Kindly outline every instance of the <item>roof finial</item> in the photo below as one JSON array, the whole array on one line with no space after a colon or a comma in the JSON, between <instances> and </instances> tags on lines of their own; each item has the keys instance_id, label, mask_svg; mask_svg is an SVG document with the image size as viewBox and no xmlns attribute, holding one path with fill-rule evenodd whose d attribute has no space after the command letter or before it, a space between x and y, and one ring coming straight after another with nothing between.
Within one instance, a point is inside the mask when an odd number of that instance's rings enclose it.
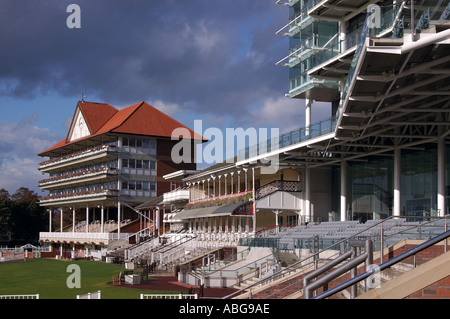
<instances>
[{"instance_id":1,"label":"roof finial","mask_svg":"<svg viewBox=\"0 0 450 319\"><path fill-rule=\"evenodd\" d=\"M85 103L85 98L84 100L85 96L85 95L83 91L82 92L82 103Z\"/></svg>"}]
</instances>

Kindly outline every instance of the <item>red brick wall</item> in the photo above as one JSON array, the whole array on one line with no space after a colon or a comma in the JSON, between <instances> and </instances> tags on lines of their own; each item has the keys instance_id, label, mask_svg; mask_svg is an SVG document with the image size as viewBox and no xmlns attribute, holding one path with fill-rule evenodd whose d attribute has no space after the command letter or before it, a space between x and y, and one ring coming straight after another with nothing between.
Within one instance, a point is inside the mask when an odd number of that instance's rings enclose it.
<instances>
[{"instance_id":1,"label":"red brick wall","mask_svg":"<svg viewBox=\"0 0 450 319\"><path fill-rule=\"evenodd\" d=\"M428 261L433 259L438 256L444 253L444 246L442 245L435 245L433 246L428 248L424 250L417 254L416 255L416 262L420 264ZM400 248L385 255L384 256L384 261L385 261L392 258L397 256L417 246L409 244L408 244ZM413 258L412 256L402 261L408 263L413 263Z\"/></svg>"},{"instance_id":2,"label":"red brick wall","mask_svg":"<svg viewBox=\"0 0 450 319\"><path fill-rule=\"evenodd\" d=\"M172 161L171 154L173 146L180 142L176 140L164 139L158 139L157 144L157 196L159 196L166 192L170 192L170 181L166 181L163 177L165 175L180 170L196 170L196 165L194 161L194 143L192 143L191 156L191 163L184 163L176 164Z\"/></svg>"},{"instance_id":3,"label":"red brick wall","mask_svg":"<svg viewBox=\"0 0 450 319\"><path fill-rule=\"evenodd\" d=\"M407 297L404 299L450 299L450 276L447 277L426 287Z\"/></svg>"}]
</instances>

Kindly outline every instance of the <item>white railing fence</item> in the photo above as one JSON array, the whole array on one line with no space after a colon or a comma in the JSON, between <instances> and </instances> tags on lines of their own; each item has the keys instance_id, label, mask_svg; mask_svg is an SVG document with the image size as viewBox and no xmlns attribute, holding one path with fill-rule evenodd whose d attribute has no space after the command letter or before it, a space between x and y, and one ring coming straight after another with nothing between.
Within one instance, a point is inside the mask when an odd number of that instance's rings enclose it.
<instances>
[{"instance_id":1,"label":"white railing fence","mask_svg":"<svg viewBox=\"0 0 450 319\"><path fill-rule=\"evenodd\" d=\"M140 299L198 299L198 295L196 294L140 294Z\"/></svg>"},{"instance_id":2,"label":"white railing fence","mask_svg":"<svg viewBox=\"0 0 450 319\"><path fill-rule=\"evenodd\" d=\"M92 293L90 293L79 295L78 294L76 299L101 299L101 292L100 290L99 291Z\"/></svg>"},{"instance_id":3,"label":"white railing fence","mask_svg":"<svg viewBox=\"0 0 450 319\"><path fill-rule=\"evenodd\" d=\"M39 294L32 294L30 295L0 295L0 299L39 299Z\"/></svg>"}]
</instances>

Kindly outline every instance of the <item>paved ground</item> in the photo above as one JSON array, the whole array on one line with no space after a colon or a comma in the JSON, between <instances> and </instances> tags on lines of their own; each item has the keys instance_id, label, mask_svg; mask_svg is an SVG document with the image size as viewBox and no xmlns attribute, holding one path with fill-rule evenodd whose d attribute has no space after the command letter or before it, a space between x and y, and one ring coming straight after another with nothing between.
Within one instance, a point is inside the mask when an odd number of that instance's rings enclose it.
<instances>
[{"instance_id":1,"label":"paved ground","mask_svg":"<svg viewBox=\"0 0 450 319\"><path fill-rule=\"evenodd\" d=\"M237 289L231 288L203 288L203 294L199 287L186 284L178 282L177 277L171 275L167 273L163 274L159 273L159 274L150 275L151 280L146 280L142 281L140 285L129 285L123 283L119 286L125 289L146 289L150 290L171 291L180 291L184 293L195 293L199 294L199 297L210 298L221 298L230 294L233 292L237 291ZM109 285L113 285L110 281Z\"/></svg>"}]
</instances>

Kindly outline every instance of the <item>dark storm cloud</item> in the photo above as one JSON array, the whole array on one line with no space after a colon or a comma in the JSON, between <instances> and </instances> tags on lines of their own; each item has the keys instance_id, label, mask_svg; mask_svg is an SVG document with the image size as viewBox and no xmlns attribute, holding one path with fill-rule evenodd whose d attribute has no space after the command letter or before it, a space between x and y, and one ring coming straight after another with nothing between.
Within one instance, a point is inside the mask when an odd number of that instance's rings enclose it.
<instances>
[{"instance_id":1,"label":"dark storm cloud","mask_svg":"<svg viewBox=\"0 0 450 319\"><path fill-rule=\"evenodd\" d=\"M274 0L247 0L243 1L201 0L130 1L116 0L75 1L49 0L2 0L0 6L0 95L32 97L36 94L56 92L64 96L79 96L83 89L88 96L95 96L111 104L127 104L141 100L153 101L158 100L179 105L181 109L197 112L212 111L219 114L238 114L244 112L247 105L260 103L269 98L282 96L287 88L287 70L274 64L287 52L286 40L274 33L286 23L287 12L285 7L274 4ZM66 25L67 14L66 9L70 3L77 3L81 9L81 29L69 29Z\"/></svg>"}]
</instances>

